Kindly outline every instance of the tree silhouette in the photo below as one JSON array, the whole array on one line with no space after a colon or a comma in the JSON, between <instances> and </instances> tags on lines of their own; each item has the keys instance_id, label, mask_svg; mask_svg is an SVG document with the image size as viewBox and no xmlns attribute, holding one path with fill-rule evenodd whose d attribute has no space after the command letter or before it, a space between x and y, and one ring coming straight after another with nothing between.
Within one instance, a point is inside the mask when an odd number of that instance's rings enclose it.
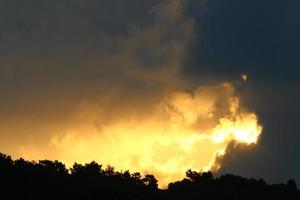
<instances>
[{"instance_id":1,"label":"tree silhouette","mask_svg":"<svg viewBox=\"0 0 300 200\"><path fill-rule=\"evenodd\" d=\"M146 185L151 189L157 189L158 187L158 182L153 175L146 175L145 178L142 179L142 180L145 184Z\"/></svg>"},{"instance_id":2,"label":"tree silhouette","mask_svg":"<svg viewBox=\"0 0 300 200\"><path fill-rule=\"evenodd\" d=\"M70 199L75 200L88 199L122 199L127 200L173 199L227 199L261 199L290 200L299 199L299 193L296 182L291 179L284 184L275 184L269 185L262 179L245 178L230 174L226 174L215 178L211 172L199 172L188 170L184 179L170 184L168 188L163 190L158 188L158 182L154 176L150 174L144 176L138 172L130 173L130 171L119 172L109 165L104 169L97 163L93 161L84 165L76 163L68 170L64 164L58 161L42 160L37 162L33 161L27 161L21 158L13 161L10 156L0 153L0 199L20 199L41 200Z\"/></svg>"}]
</instances>

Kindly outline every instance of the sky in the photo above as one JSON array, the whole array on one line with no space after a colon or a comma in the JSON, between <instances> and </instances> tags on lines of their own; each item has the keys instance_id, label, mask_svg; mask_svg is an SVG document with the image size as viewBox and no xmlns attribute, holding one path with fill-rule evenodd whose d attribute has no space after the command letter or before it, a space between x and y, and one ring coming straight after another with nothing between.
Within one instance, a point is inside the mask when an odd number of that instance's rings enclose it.
<instances>
[{"instance_id":1,"label":"sky","mask_svg":"<svg viewBox=\"0 0 300 200\"><path fill-rule=\"evenodd\" d=\"M300 32L300 2L296 0L281 1L277 0L199 0L76 0L26 0L0 0L0 151L15 156L26 156L30 159L41 158L61 158L57 152L63 148L72 148L72 142L64 146L63 141L71 141L79 135L72 136L72 131L93 132L112 126L125 119L132 119L136 123L144 124L164 99L173 94L191 94L196 98L200 87L208 97L219 95L216 101L226 109L229 105L228 100L237 93L246 111L256 113L259 123L264 129L256 145L229 144L226 150L226 155L218 160L221 164L220 173L233 173L249 177L263 178L270 182L281 182L291 178L300 183L300 144L300 130L298 122L300 107L300 67L300 40L298 36ZM239 83L241 74L247 74L248 78L247 82L232 92L229 86L219 86L223 83ZM228 113L219 108L214 115L222 116ZM76 155L66 154L68 156L76 159ZM55 145L61 145L60 149L55 150Z\"/></svg>"}]
</instances>

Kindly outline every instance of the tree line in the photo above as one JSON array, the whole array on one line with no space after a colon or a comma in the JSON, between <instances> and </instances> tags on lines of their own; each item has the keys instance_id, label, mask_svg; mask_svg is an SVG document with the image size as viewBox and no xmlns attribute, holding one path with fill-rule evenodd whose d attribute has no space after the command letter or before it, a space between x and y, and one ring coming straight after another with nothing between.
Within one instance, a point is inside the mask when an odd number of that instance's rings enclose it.
<instances>
[{"instance_id":1,"label":"tree line","mask_svg":"<svg viewBox=\"0 0 300 200\"><path fill-rule=\"evenodd\" d=\"M269 185L262 179L245 178L231 174L227 174L216 177L210 172L196 172L189 169L186 173L186 178L169 184L168 188L163 190L158 188L158 182L154 176L150 174L142 176L139 172L131 173L128 171L119 172L109 165L105 168L101 165L95 162L88 163L83 165L76 163L69 169L62 163L58 161L43 160L35 162L22 159L13 160L10 156L0 153L0 199L17 199L44 200L67 199L75 200L102 199L138 200L143 199L212 199L227 200L238 199L280 199L284 200L295 199L299 199L299 193L295 180L288 180L286 183Z\"/></svg>"}]
</instances>

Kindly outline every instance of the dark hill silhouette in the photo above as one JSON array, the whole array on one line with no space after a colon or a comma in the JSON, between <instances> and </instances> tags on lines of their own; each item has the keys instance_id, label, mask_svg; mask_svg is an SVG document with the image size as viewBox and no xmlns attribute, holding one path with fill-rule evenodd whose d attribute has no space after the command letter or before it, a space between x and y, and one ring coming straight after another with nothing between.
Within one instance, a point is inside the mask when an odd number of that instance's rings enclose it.
<instances>
[{"instance_id":1,"label":"dark hill silhouette","mask_svg":"<svg viewBox=\"0 0 300 200\"><path fill-rule=\"evenodd\" d=\"M25 159L12 160L11 157L0 153L0 199L18 199L43 200L68 199L72 200L105 199L137 200L144 199L207 199L230 200L235 199L239 200L244 199L278 199L282 200L299 199L299 191L294 180L288 180L286 184L279 184L267 185L263 179L247 179L239 176L228 174L215 178L211 172L200 173L189 170L186 173L186 178L180 181L170 183L168 188L164 190L158 189L157 181L153 175L149 175L143 176L139 173L121 172L115 171L114 168L109 166L103 169L102 166L94 162L83 165L75 163L72 168L68 170L63 163L56 161L43 160L37 162L23 160Z\"/></svg>"}]
</instances>

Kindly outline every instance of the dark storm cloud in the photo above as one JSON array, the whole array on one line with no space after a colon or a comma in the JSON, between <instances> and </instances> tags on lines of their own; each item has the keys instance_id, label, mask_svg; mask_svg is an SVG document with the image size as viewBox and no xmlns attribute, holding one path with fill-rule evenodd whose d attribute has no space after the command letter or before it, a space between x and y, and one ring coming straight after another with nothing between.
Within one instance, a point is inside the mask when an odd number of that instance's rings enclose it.
<instances>
[{"instance_id":1,"label":"dark storm cloud","mask_svg":"<svg viewBox=\"0 0 300 200\"><path fill-rule=\"evenodd\" d=\"M127 35L129 24L137 24L141 26L151 23L151 18L148 11L150 7L155 5L155 1L109 1L105 0L99 1L92 0L82 1L78 0L70 1L66 0L42 1L36 0L20 1L0 0L0 60L1 118L19 117L23 122L32 118L43 119L57 122L63 116L71 114L78 98L90 93L97 85L110 84L108 76L112 73L106 73L105 81L100 70L94 70L97 61L96 57L103 52L112 52L116 50L114 44L107 42L107 35ZM112 74L117 78L118 72ZM64 112L57 112L63 108Z\"/></svg>"},{"instance_id":2,"label":"dark storm cloud","mask_svg":"<svg viewBox=\"0 0 300 200\"><path fill-rule=\"evenodd\" d=\"M152 7L156 5L158 1L132 1L128 2L117 0L112 1L104 0L99 1L93 0L82 1L78 0L70 1L66 0L42 1L35 0L21 1L0 0L0 87L2 91L1 101L10 105L12 101L17 101L13 107L2 104L2 111L6 109L10 111L19 105L23 108L31 108L20 104L35 104L51 97L55 101L60 94L72 93L74 100L83 93L89 93L89 86L105 84L110 84L109 76L119 79L118 71L108 72L98 68L99 56L105 54L111 55L121 48L118 42L119 38L127 36L130 25L135 25L142 28L154 22L150 12Z\"/></svg>"},{"instance_id":3,"label":"dark storm cloud","mask_svg":"<svg viewBox=\"0 0 300 200\"><path fill-rule=\"evenodd\" d=\"M157 93L163 84L173 83L173 70L178 70L187 85L197 86L208 81L232 80L242 73L249 73L249 81L241 92L246 107L257 112L264 127L264 131L261 139L255 148L231 147L229 155L222 160L224 171L250 176L260 176L271 181L281 181L288 178L296 178L300 182L300 160L296 157L300 152L298 142L300 138L300 129L298 123L300 108L300 82L298 77L300 73L300 38L300 1L296 0L281 1L277 0L202 0L189 0L184 17L179 12L168 7L159 9L155 6L161 0L43 0L0 0L0 123L4 150L14 145L11 141L20 139L20 135L32 132L32 128L38 121L39 127L50 127L49 130L38 128L34 130L33 139L26 138L27 142L37 143L52 132L60 131L62 126L68 126L79 102L97 99L105 92L120 91L119 87L127 88L125 93L119 95L117 99L127 100L132 104L137 104L142 97ZM185 38L193 38L192 46L189 50L185 48L190 41ZM186 22L180 18L193 18L195 20ZM191 26L192 22L196 28L193 35ZM184 57L185 61L182 66L178 66ZM124 71L129 68L130 73L124 75ZM127 63L124 69L118 66ZM135 94L137 98L127 99ZM17 127L22 127L22 134ZM124 109L120 104L119 111Z\"/></svg>"},{"instance_id":4,"label":"dark storm cloud","mask_svg":"<svg viewBox=\"0 0 300 200\"><path fill-rule=\"evenodd\" d=\"M38 82L48 84L48 81L61 81L73 79L77 80L86 78L86 69L82 64L91 65L86 61L104 51L115 51L114 46L106 41L105 35L117 34L118 35L127 35L129 23L145 24L149 23L150 18L147 12L153 1L131 1L128 4L123 1L93 1L95 0L81 1L76 0L72 1L63 0L61 1L40 1L36 0L24 1L8 1L2 0L0 3L0 42L1 80L4 81L20 82L21 86L25 81L26 84Z\"/></svg>"},{"instance_id":5,"label":"dark storm cloud","mask_svg":"<svg viewBox=\"0 0 300 200\"><path fill-rule=\"evenodd\" d=\"M300 2L296 0L280 1L276 0L272 1L250 0L243 1L233 0L224 1L220 0L207 0L204 9L200 12L195 1L190 1L188 15L195 19L196 29L196 34L190 54L186 58L185 67L182 74L186 79L194 81L196 85L207 80L230 80L246 72L249 76L249 81L240 92L246 107L256 111L264 128L263 134L256 148L232 147L228 149L228 154L221 162L223 166L221 172L230 172L252 177L262 177L272 182L284 181L289 178L295 178L300 182L300 161L297 157L300 152L299 144L300 130L298 123L300 109L299 105L300 97L299 93L300 89L300 40L299 36L300 30Z\"/></svg>"},{"instance_id":6,"label":"dark storm cloud","mask_svg":"<svg viewBox=\"0 0 300 200\"><path fill-rule=\"evenodd\" d=\"M0 1L0 98L0 122L1 132L4 149L13 148L17 146L13 141L33 141L33 143L44 145L51 133L59 132L74 122L74 118L81 106L92 107L102 120L105 112L105 120L119 116L125 115L136 110L151 109L149 102L154 101L168 89L177 84L177 75L192 33L192 21L184 18L183 13L184 1L136 0L130 1L112 0L89 0L85 1L77 0L71 1L67 0L47 1L29 0L31 1ZM100 104L107 109L98 113L99 106L93 104Z\"/></svg>"}]
</instances>

